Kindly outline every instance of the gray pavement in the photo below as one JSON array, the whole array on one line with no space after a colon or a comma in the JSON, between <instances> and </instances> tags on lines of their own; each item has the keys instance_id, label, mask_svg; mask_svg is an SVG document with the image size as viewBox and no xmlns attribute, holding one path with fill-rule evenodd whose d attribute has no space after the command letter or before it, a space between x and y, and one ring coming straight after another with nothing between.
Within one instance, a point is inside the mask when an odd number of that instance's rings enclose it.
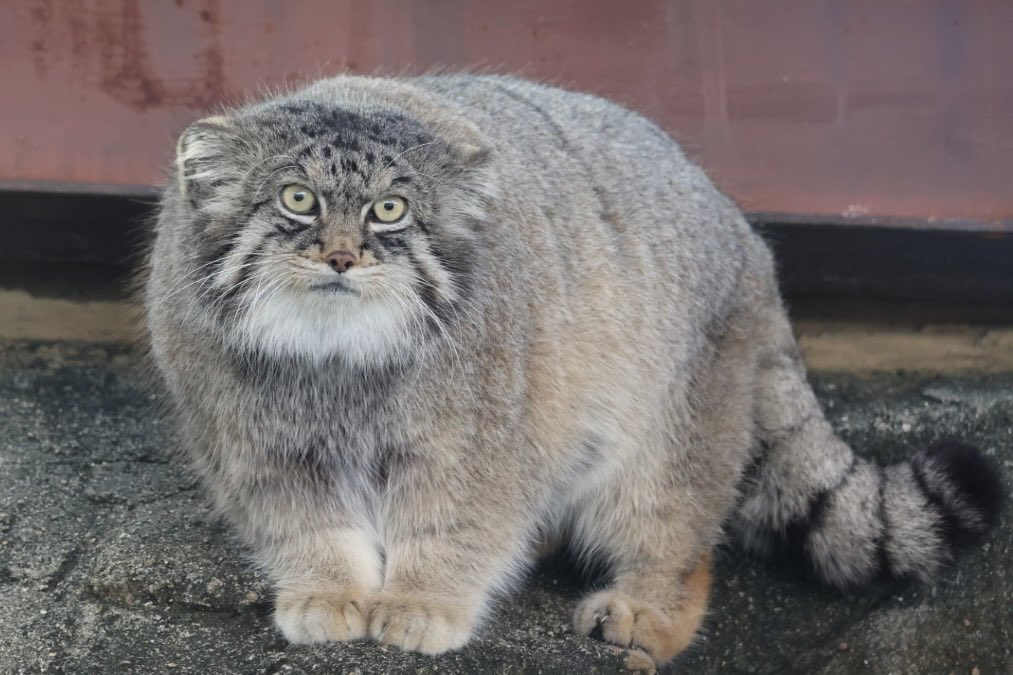
<instances>
[{"instance_id":1,"label":"gray pavement","mask_svg":"<svg viewBox=\"0 0 1013 675\"><path fill-rule=\"evenodd\" d=\"M434 659L366 643L290 647L270 625L270 593L222 524L212 519L197 485L171 453L171 433L155 412L154 393L141 374L138 354L128 346L0 341L0 673L356 673L609 673L644 664L643 658L573 635L568 621L579 588L564 568L540 569L520 594L502 602L494 619L465 650ZM713 604L700 641L668 670L691 673L1013 673L1013 523L1007 512L1001 527L983 547L969 551L933 586L901 582L881 585L845 596L796 579L745 558L731 546L719 551ZM862 452L886 460L901 457L942 436L958 436L981 446L999 463L1008 491L1013 479L1013 374L942 378L900 373L859 378L841 375L812 378L836 428Z\"/></svg>"}]
</instances>

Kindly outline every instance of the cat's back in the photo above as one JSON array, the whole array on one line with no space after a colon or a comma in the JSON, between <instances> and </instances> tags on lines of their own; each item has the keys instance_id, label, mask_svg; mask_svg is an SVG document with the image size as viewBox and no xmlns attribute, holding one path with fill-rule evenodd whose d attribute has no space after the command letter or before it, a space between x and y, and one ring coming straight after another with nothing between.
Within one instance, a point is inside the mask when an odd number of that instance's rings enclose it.
<instances>
[{"instance_id":1,"label":"cat's back","mask_svg":"<svg viewBox=\"0 0 1013 675\"><path fill-rule=\"evenodd\" d=\"M411 83L434 94L463 109L467 117L495 144L498 151L530 159L552 157L574 159L594 175L598 164L606 161L612 164L613 174L631 178L639 175L643 183L654 179L643 171L644 163L662 161L668 170L680 166L691 168L676 143L645 117L604 98L509 76L464 74L449 76L429 76L411 79ZM540 165L528 163L528 176L567 171L566 164Z\"/></svg>"},{"instance_id":2,"label":"cat's back","mask_svg":"<svg viewBox=\"0 0 1013 675\"><path fill-rule=\"evenodd\" d=\"M583 179L596 187L614 191L614 198L634 198L651 191L663 192L670 197L692 198L694 190L700 199L713 202L718 193L704 173L688 159L675 141L645 116L599 96L567 90L515 77L495 75L456 75L414 78L411 82L462 108L469 120L479 127L484 136L493 140L497 151L511 156L522 162L522 174L540 180L546 176L570 173L569 179Z\"/></svg>"},{"instance_id":3,"label":"cat's back","mask_svg":"<svg viewBox=\"0 0 1013 675\"><path fill-rule=\"evenodd\" d=\"M516 226L533 230L532 236L549 235L563 243L558 247L575 267L597 261L582 287L593 293L601 292L601 273L610 275L620 294L659 308L669 317L706 321L706 314L720 311L734 290L735 280L755 244L754 235L733 203L723 195L671 137L643 115L598 96L570 91L514 77L491 75L456 75L414 78L409 82L458 107L494 146L504 199L524 201L529 208L534 206L544 218L528 219Z\"/></svg>"}]
</instances>

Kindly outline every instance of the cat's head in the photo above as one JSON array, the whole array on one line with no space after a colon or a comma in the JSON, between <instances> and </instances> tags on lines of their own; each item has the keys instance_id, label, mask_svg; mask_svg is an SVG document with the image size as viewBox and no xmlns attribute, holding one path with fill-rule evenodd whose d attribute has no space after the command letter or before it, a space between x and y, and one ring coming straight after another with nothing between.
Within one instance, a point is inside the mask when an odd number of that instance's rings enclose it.
<instances>
[{"instance_id":1,"label":"cat's head","mask_svg":"<svg viewBox=\"0 0 1013 675\"><path fill-rule=\"evenodd\" d=\"M186 287L201 319L210 322L233 347L271 355L304 356L318 361L338 354L349 362L366 365L405 357L423 341L440 337L468 297L486 204L492 192L487 153L473 128L439 129L391 106L331 104L295 98L263 104L239 113L208 118L189 126L178 142L170 224L181 250Z\"/></svg>"}]
</instances>

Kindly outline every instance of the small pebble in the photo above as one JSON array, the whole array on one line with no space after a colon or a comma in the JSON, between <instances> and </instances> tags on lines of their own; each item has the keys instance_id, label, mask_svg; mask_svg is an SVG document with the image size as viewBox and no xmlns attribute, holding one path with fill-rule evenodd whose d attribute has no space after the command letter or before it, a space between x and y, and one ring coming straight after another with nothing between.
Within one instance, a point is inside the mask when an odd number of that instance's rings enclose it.
<instances>
[{"instance_id":1,"label":"small pebble","mask_svg":"<svg viewBox=\"0 0 1013 675\"><path fill-rule=\"evenodd\" d=\"M838 642L837 649L840 651L847 651L849 647L848 643L843 641L839 643Z\"/></svg>"}]
</instances>

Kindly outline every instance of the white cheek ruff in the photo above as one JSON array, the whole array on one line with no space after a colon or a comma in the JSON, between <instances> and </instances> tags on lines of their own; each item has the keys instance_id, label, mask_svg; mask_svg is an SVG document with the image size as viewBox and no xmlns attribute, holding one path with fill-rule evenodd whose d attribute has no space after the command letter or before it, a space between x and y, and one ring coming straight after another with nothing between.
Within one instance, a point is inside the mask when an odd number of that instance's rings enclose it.
<instances>
[{"instance_id":1,"label":"white cheek ruff","mask_svg":"<svg viewBox=\"0 0 1013 675\"><path fill-rule=\"evenodd\" d=\"M315 292L288 288L280 290L261 300L248 312L236 337L243 347L251 347L273 356L300 356L319 361L338 355L357 365L377 365L398 360L406 356L412 341L412 317L395 303L378 298L368 298L337 292Z\"/></svg>"}]
</instances>

